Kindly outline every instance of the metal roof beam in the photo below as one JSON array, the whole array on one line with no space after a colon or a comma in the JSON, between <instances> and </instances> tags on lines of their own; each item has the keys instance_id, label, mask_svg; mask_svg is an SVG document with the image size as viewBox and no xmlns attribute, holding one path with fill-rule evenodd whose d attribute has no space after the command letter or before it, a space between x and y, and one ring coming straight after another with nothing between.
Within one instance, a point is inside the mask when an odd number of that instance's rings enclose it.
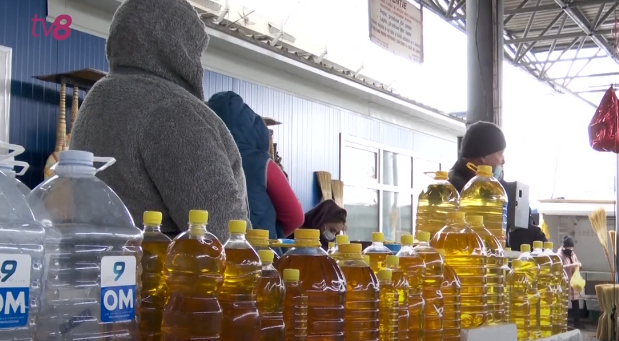
<instances>
[{"instance_id":1,"label":"metal roof beam","mask_svg":"<svg viewBox=\"0 0 619 341\"><path fill-rule=\"evenodd\" d=\"M506 15L528 13L542 11L557 10L556 6L552 4L548 4L544 5L525 7L510 9L506 9L504 12ZM590 6L608 4L615 3L617 0L582 0L578 1L573 1L565 5L572 8L582 6Z\"/></svg>"},{"instance_id":2,"label":"metal roof beam","mask_svg":"<svg viewBox=\"0 0 619 341\"><path fill-rule=\"evenodd\" d=\"M560 59L550 60L549 62L555 63L566 62L571 62L574 60L579 60L600 59L604 59L608 57L606 56L594 56L592 57L579 57L572 59L573 58L565 59ZM524 61L519 63L518 62L517 66L538 65L544 64L546 62L544 61Z\"/></svg>"},{"instance_id":3,"label":"metal roof beam","mask_svg":"<svg viewBox=\"0 0 619 341\"><path fill-rule=\"evenodd\" d=\"M587 36L598 35L604 39L602 35L612 33L612 29L604 30L596 31L591 34L584 32L576 32L557 34L550 35L546 35L542 34L538 36L530 37L515 38L503 41L506 44L517 44L530 42L549 41L560 39L574 38Z\"/></svg>"},{"instance_id":4,"label":"metal roof beam","mask_svg":"<svg viewBox=\"0 0 619 341\"><path fill-rule=\"evenodd\" d=\"M595 74L581 75L567 76L563 77L549 78L548 79L553 81L557 80L570 79L577 78L602 77L615 76L619 76L619 72L610 72L606 73L601 73Z\"/></svg>"}]
</instances>

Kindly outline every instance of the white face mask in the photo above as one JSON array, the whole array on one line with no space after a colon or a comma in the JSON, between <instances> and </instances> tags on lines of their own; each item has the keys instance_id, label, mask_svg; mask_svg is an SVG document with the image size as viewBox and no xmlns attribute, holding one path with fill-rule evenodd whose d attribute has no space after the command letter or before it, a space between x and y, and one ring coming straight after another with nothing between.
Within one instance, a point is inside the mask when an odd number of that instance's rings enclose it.
<instances>
[{"instance_id":1,"label":"white face mask","mask_svg":"<svg viewBox=\"0 0 619 341\"><path fill-rule=\"evenodd\" d=\"M493 177L499 180L500 180L503 172L503 169L501 165L498 165L494 167L493 173Z\"/></svg>"},{"instance_id":2,"label":"white face mask","mask_svg":"<svg viewBox=\"0 0 619 341\"><path fill-rule=\"evenodd\" d=\"M335 233L334 233L328 229L325 228L323 232L323 236L329 241L331 241L335 239Z\"/></svg>"}]
</instances>

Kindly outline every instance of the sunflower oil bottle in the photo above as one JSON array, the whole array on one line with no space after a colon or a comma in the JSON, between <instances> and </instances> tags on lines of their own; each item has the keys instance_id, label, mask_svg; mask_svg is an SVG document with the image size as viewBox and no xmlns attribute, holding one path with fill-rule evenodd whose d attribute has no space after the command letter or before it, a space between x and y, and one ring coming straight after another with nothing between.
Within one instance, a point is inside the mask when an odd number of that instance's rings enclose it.
<instances>
[{"instance_id":1,"label":"sunflower oil bottle","mask_svg":"<svg viewBox=\"0 0 619 341\"><path fill-rule=\"evenodd\" d=\"M385 268L385 260L387 256L393 254L384 244L384 234L381 232L372 232L372 245L368 246L364 251L363 249L363 254L370 256L370 266L376 274L380 269Z\"/></svg>"},{"instance_id":2,"label":"sunflower oil bottle","mask_svg":"<svg viewBox=\"0 0 619 341\"><path fill-rule=\"evenodd\" d=\"M349 244L349 239L347 235L337 235L333 249L327 252L331 257L337 260L338 255L338 251L339 245L345 244Z\"/></svg>"},{"instance_id":3,"label":"sunflower oil bottle","mask_svg":"<svg viewBox=\"0 0 619 341\"><path fill-rule=\"evenodd\" d=\"M563 268L563 275L561 279L561 287L563 292L562 311L562 324L561 333L567 332L568 315L569 289L569 281L567 273Z\"/></svg>"},{"instance_id":4,"label":"sunflower oil bottle","mask_svg":"<svg viewBox=\"0 0 619 341\"><path fill-rule=\"evenodd\" d=\"M334 260L321 248L320 237L320 231L316 229L297 229L295 233L295 246L286 252L276 263L276 267L281 274L286 269L300 269L300 286L302 291L308 298L307 341L344 341L344 319L346 296L346 281L342 272Z\"/></svg>"},{"instance_id":5,"label":"sunflower oil bottle","mask_svg":"<svg viewBox=\"0 0 619 341\"><path fill-rule=\"evenodd\" d=\"M160 227L162 219L162 213L154 211L146 211L143 215L143 237L142 248L143 252L142 261L142 281L140 315L140 340L147 341L158 341L161 337L161 325L163 308L168 295L164 275L165 260L168 246L171 242L170 238L161 232Z\"/></svg>"},{"instance_id":6,"label":"sunflower oil bottle","mask_svg":"<svg viewBox=\"0 0 619 341\"><path fill-rule=\"evenodd\" d=\"M303 292L299 283L300 273L298 269L283 269L283 278L285 286L284 313L284 318L286 334L285 339L287 341L307 341L308 315L308 298Z\"/></svg>"},{"instance_id":7,"label":"sunflower oil bottle","mask_svg":"<svg viewBox=\"0 0 619 341\"><path fill-rule=\"evenodd\" d=\"M461 324L462 328L477 328L486 322L488 317L487 289L486 278L486 264L487 258L482 240L469 226L465 220L465 214L461 212L452 212L448 214L445 227L433 237L431 244L436 248L445 250L445 263L452 267L458 276L461 284L460 298Z\"/></svg>"},{"instance_id":8,"label":"sunflower oil bottle","mask_svg":"<svg viewBox=\"0 0 619 341\"><path fill-rule=\"evenodd\" d=\"M512 262L512 268L506 279L507 289L507 300L509 307L509 311L508 322L516 325L517 329L517 341L529 341L531 336L531 328L530 330L531 316L530 301L528 297L531 287L528 276L521 260L517 259Z\"/></svg>"},{"instance_id":9,"label":"sunflower oil bottle","mask_svg":"<svg viewBox=\"0 0 619 341\"><path fill-rule=\"evenodd\" d=\"M444 307L443 318L443 327L444 341L459 341L461 332L461 286L460 281L456 273L452 267L445 263L444 266L444 271L443 282L441 286L441 292L443 296ZM446 257L445 250L443 249L437 249L442 257Z\"/></svg>"},{"instance_id":10,"label":"sunflower oil bottle","mask_svg":"<svg viewBox=\"0 0 619 341\"><path fill-rule=\"evenodd\" d=\"M418 198L418 204L416 218L416 231L425 231L430 233L431 237L441 229L442 229L445 223L447 212L456 212L459 208L459 194L455 187L448 181L448 173L444 171L436 171L434 174L434 181L424 190L420 194Z\"/></svg>"},{"instance_id":11,"label":"sunflower oil bottle","mask_svg":"<svg viewBox=\"0 0 619 341\"><path fill-rule=\"evenodd\" d=\"M425 270L425 263L419 254L414 250L413 245L414 239L412 235L403 235L401 238L401 248L396 255L399 259L399 266L407 280L409 285L409 298L408 302L409 320L409 341L418 340L422 340L423 335L425 303L423 297L423 274Z\"/></svg>"},{"instance_id":12,"label":"sunflower oil bottle","mask_svg":"<svg viewBox=\"0 0 619 341\"><path fill-rule=\"evenodd\" d=\"M553 300L555 296L553 285L552 260L549 256L543 252L543 242L539 241L533 241L533 251L531 252L531 256L539 266L540 272L538 279L538 291L540 295L540 330L543 338L550 337L552 334L553 317L554 313Z\"/></svg>"},{"instance_id":13,"label":"sunflower oil bottle","mask_svg":"<svg viewBox=\"0 0 619 341\"><path fill-rule=\"evenodd\" d=\"M274 255L274 262L278 260L279 256L274 250L270 248L269 243L269 231L260 229L251 229L246 231L246 239L249 243L256 251L263 250L270 250Z\"/></svg>"},{"instance_id":14,"label":"sunflower oil bottle","mask_svg":"<svg viewBox=\"0 0 619 341\"><path fill-rule=\"evenodd\" d=\"M392 271L392 282L395 288L398 292L398 341L409 341L409 323L410 325L409 303L410 287L404 273L401 269L399 263L399 256L389 255L386 259L387 268Z\"/></svg>"},{"instance_id":15,"label":"sunflower oil bottle","mask_svg":"<svg viewBox=\"0 0 619 341\"><path fill-rule=\"evenodd\" d=\"M222 331L222 324L223 314L217 298L217 294L223 282L226 265L224 248L215 236L207 231L208 211L192 210L189 214L189 228L174 239L168 248L164 270L164 274L169 297L165 304L162 318L161 333L161 341L220 340Z\"/></svg>"},{"instance_id":16,"label":"sunflower oil bottle","mask_svg":"<svg viewBox=\"0 0 619 341\"><path fill-rule=\"evenodd\" d=\"M487 282L488 319L487 324L496 324L504 321L505 317L504 288L504 262L506 258L501 243L484 225L484 217L480 215L467 215L466 220L472 230L480 236L484 245L487 258L487 274L486 276Z\"/></svg>"},{"instance_id":17,"label":"sunflower oil bottle","mask_svg":"<svg viewBox=\"0 0 619 341\"><path fill-rule=\"evenodd\" d=\"M423 298L425 303L424 316L424 332L423 341L429 341L442 340L443 336L443 325L442 321L443 307L443 298L440 290L443 280L443 259L436 249L429 245L430 234L425 231L419 231L416 236L420 243L414 249L424 262L425 266L425 270L422 277L423 283ZM448 214L453 214L453 211Z\"/></svg>"},{"instance_id":18,"label":"sunflower oil bottle","mask_svg":"<svg viewBox=\"0 0 619 341\"><path fill-rule=\"evenodd\" d=\"M395 287L392 280L392 273L391 269L380 269L377 275L380 285L379 326L380 334L379 341L398 341L399 313L398 314L399 302L399 296L398 291ZM358 339L356 338L352 340L367 340L365 339Z\"/></svg>"},{"instance_id":19,"label":"sunflower oil bottle","mask_svg":"<svg viewBox=\"0 0 619 341\"><path fill-rule=\"evenodd\" d=\"M505 257L504 256L502 270L503 270L504 286L504 310L505 310L503 322L508 322L509 318L509 307L510 307L507 296L507 285L506 283L507 279L507 275L510 273L511 269L509 265L509 258L508 258L506 253L511 252L511 248L505 246L505 241L501 242L503 248Z\"/></svg>"},{"instance_id":20,"label":"sunflower oil bottle","mask_svg":"<svg viewBox=\"0 0 619 341\"><path fill-rule=\"evenodd\" d=\"M335 251L335 244L336 246L335 242L328 242L327 253L327 254L332 255Z\"/></svg>"},{"instance_id":21,"label":"sunflower oil bottle","mask_svg":"<svg viewBox=\"0 0 619 341\"><path fill-rule=\"evenodd\" d=\"M530 253L531 249L529 244L521 244L520 249L521 254L518 259L520 262L522 270L526 276L529 283L529 291L528 295L530 312L530 339L537 339L541 338L540 319L540 295L538 291L538 280L540 273L540 267ZM510 311L510 315L514 313Z\"/></svg>"},{"instance_id":22,"label":"sunflower oil bottle","mask_svg":"<svg viewBox=\"0 0 619 341\"><path fill-rule=\"evenodd\" d=\"M564 306L563 303L563 291L561 285L561 279L563 275L563 265L559 256L553 252L553 242L544 242L544 254L550 257L552 264L551 268L552 280L551 284L553 291L552 308L553 306L552 315L552 336L561 333L562 327L562 319Z\"/></svg>"},{"instance_id":23,"label":"sunflower oil bottle","mask_svg":"<svg viewBox=\"0 0 619 341\"><path fill-rule=\"evenodd\" d=\"M338 246L338 264L346 280L347 285L346 294L344 325L346 340L379 340L379 286L377 278L371 268L363 261L361 244L353 243L351 244L343 244Z\"/></svg>"},{"instance_id":24,"label":"sunflower oil bottle","mask_svg":"<svg viewBox=\"0 0 619 341\"><path fill-rule=\"evenodd\" d=\"M485 227L496 237L501 241L505 240L505 236L507 224L507 211L508 197L503 187L497 179L493 177L492 166L481 165L477 167L476 176L471 179L463 188L460 195L460 210L468 215L483 215Z\"/></svg>"},{"instance_id":25,"label":"sunflower oil bottle","mask_svg":"<svg viewBox=\"0 0 619 341\"><path fill-rule=\"evenodd\" d=\"M224 281L218 295L223 314L221 341L254 340L260 331L260 322L256 299L256 288L260 278L262 265L258 255L245 238L247 223L243 220L230 220L228 227L230 236L224 245L226 257L226 265Z\"/></svg>"},{"instance_id":26,"label":"sunflower oil bottle","mask_svg":"<svg viewBox=\"0 0 619 341\"><path fill-rule=\"evenodd\" d=\"M260 320L260 332L259 341L285 341L285 329L283 315L283 310L285 295L285 288L284 283L276 269L273 266L274 253L269 250L257 250L262 266L261 275L258 283L256 296L257 298L257 304Z\"/></svg>"}]
</instances>

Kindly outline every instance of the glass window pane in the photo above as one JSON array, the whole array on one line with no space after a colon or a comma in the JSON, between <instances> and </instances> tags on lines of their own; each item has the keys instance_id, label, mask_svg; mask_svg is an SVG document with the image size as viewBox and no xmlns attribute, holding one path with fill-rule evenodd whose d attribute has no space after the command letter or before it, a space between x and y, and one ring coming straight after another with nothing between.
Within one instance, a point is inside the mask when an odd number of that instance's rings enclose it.
<instances>
[{"instance_id":1,"label":"glass window pane","mask_svg":"<svg viewBox=\"0 0 619 341\"><path fill-rule=\"evenodd\" d=\"M349 186L345 186L344 191L344 204L347 211L347 231L346 233L351 241L370 241L372 232L376 232L379 230L378 225L379 216L378 203L378 191L369 189Z\"/></svg>"},{"instance_id":2,"label":"glass window pane","mask_svg":"<svg viewBox=\"0 0 619 341\"><path fill-rule=\"evenodd\" d=\"M411 165L412 167L411 157L386 151L383 151L382 170L383 184L401 187L411 188L412 175L411 174Z\"/></svg>"},{"instance_id":3,"label":"glass window pane","mask_svg":"<svg viewBox=\"0 0 619 341\"><path fill-rule=\"evenodd\" d=\"M425 172L434 172L440 170L440 164L437 162L430 161L418 158L413 158L413 187L415 190L416 195L418 195L420 191L426 188L433 180L433 174L427 175L426 176Z\"/></svg>"},{"instance_id":4,"label":"glass window pane","mask_svg":"<svg viewBox=\"0 0 619 341\"><path fill-rule=\"evenodd\" d=\"M386 191L382 191L382 217L383 231L386 240L395 241L399 241L402 234L410 234L412 231L412 198L410 194Z\"/></svg>"},{"instance_id":5,"label":"glass window pane","mask_svg":"<svg viewBox=\"0 0 619 341\"><path fill-rule=\"evenodd\" d=\"M349 146L345 146L342 157L342 161L343 181L377 179L377 171L376 167L377 163L377 153L372 151L356 148Z\"/></svg>"}]
</instances>

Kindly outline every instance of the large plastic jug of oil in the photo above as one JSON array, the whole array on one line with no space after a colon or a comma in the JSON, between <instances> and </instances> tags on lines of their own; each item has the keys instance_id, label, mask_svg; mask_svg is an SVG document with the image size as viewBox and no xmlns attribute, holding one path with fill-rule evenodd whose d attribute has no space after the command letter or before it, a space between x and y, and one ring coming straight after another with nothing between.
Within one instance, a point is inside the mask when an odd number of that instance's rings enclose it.
<instances>
[{"instance_id":1,"label":"large plastic jug of oil","mask_svg":"<svg viewBox=\"0 0 619 341\"><path fill-rule=\"evenodd\" d=\"M445 227L435 235L431 242L432 247L445 250L445 263L452 267L458 275L461 285L461 324L463 328L477 328L487 321L488 314L486 270L487 259L482 239L469 226L465 220L465 214L461 212L452 212L447 215L447 219Z\"/></svg>"},{"instance_id":2,"label":"large plastic jug of oil","mask_svg":"<svg viewBox=\"0 0 619 341\"><path fill-rule=\"evenodd\" d=\"M226 265L224 281L218 295L223 314L222 331L222 341L254 340L259 331L259 317L256 299L256 289L261 273L262 264L258 255L245 238L247 223L243 220L230 220L228 227L230 236L224 245L226 256Z\"/></svg>"},{"instance_id":3,"label":"large plastic jug of oil","mask_svg":"<svg viewBox=\"0 0 619 341\"><path fill-rule=\"evenodd\" d=\"M308 319L308 298L302 290L299 281L300 277L300 273L298 269L283 269L283 279L285 284L284 317L286 333L285 341L306 341L307 337Z\"/></svg>"},{"instance_id":4,"label":"large plastic jug of oil","mask_svg":"<svg viewBox=\"0 0 619 341\"><path fill-rule=\"evenodd\" d=\"M401 238L401 248L396 255L399 259L399 266L407 280L409 285L409 340L421 340L423 336L423 330L425 303L423 297L423 275L425 271L425 263L419 254L414 250L413 245L414 239L412 235L403 235Z\"/></svg>"},{"instance_id":5,"label":"large plastic jug of oil","mask_svg":"<svg viewBox=\"0 0 619 341\"><path fill-rule=\"evenodd\" d=\"M523 262L517 259L512 261L512 268L506 279L507 287L507 299L509 307L509 315L508 319L509 323L514 323L517 327L517 341L529 341L530 337L530 330L531 316L530 301L528 297L531 287L528 276L523 267Z\"/></svg>"},{"instance_id":6,"label":"large plastic jug of oil","mask_svg":"<svg viewBox=\"0 0 619 341\"><path fill-rule=\"evenodd\" d=\"M277 262L275 266L281 274L285 269L300 269L300 284L302 292L308 297L308 318L307 341L344 341L344 319L346 296L346 281L342 272L334 260L321 248L320 239L320 231L316 229L297 229L295 233L294 247L288 250Z\"/></svg>"},{"instance_id":7,"label":"large plastic jug of oil","mask_svg":"<svg viewBox=\"0 0 619 341\"><path fill-rule=\"evenodd\" d=\"M338 254L338 264L345 277L347 285L346 297L345 316L344 320L346 340L378 340L379 336L379 285L376 277L373 271L363 260L361 244L354 243L339 245Z\"/></svg>"},{"instance_id":8,"label":"large plastic jug of oil","mask_svg":"<svg viewBox=\"0 0 619 341\"><path fill-rule=\"evenodd\" d=\"M538 280L540 272L539 264L531 257L531 249L529 244L521 244L520 249L521 254L518 259L521 261L521 268L527 277L529 284L529 291L528 295L530 312L530 339L536 339L541 338L540 319L540 295L538 291Z\"/></svg>"},{"instance_id":9,"label":"large plastic jug of oil","mask_svg":"<svg viewBox=\"0 0 619 341\"><path fill-rule=\"evenodd\" d=\"M561 281L563 274L563 265L561 259L553 250L553 242L544 242L544 254L550 257L552 263L551 270L552 280L551 284L553 292L552 305L553 308L551 320L552 326L552 336L561 333L563 328L563 321L562 321L564 305L563 298L563 291L561 285Z\"/></svg>"},{"instance_id":10,"label":"large plastic jug of oil","mask_svg":"<svg viewBox=\"0 0 619 341\"><path fill-rule=\"evenodd\" d=\"M441 286L441 292L443 296L444 307L443 318L443 327L444 341L459 341L461 332L461 285L458 276L452 267L445 263L444 266L444 271L443 282ZM444 249L436 249L445 258L446 254Z\"/></svg>"},{"instance_id":11,"label":"large plastic jug of oil","mask_svg":"<svg viewBox=\"0 0 619 341\"><path fill-rule=\"evenodd\" d=\"M459 204L460 196L457 190L448 180L448 173L445 171L437 171L432 174L434 174L434 181L428 185L428 187L419 194L416 218L416 231L425 231L430 233L431 237L444 227L447 212L456 212L459 208Z\"/></svg>"},{"instance_id":12,"label":"large plastic jug of oil","mask_svg":"<svg viewBox=\"0 0 619 341\"><path fill-rule=\"evenodd\" d=\"M540 330L543 338L550 337L552 334L552 324L555 307L553 305L553 299L555 294L553 284L552 261L549 255L543 252L543 242L539 241L533 241L533 250L531 253L531 257L535 260L538 265L540 270L540 274L538 278L538 291L540 295Z\"/></svg>"},{"instance_id":13,"label":"large plastic jug of oil","mask_svg":"<svg viewBox=\"0 0 619 341\"><path fill-rule=\"evenodd\" d=\"M481 165L476 168L476 175L465 185L460 194L460 210L468 215L482 215L484 218L484 225L491 233L501 241L505 240L507 224L507 211L508 197L502 185L493 175L491 166ZM468 167L475 170L475 167L469 162Z\"/></svg>"},{"instance_id":14,"label":"large plastic jug of oil","mask_svg":"<svg viewBox=\"0 0 619 341\"><path fill-rule=\"evenodd\" d=\"M384 246L384 234L381 232L372 232L372 244L364 250L362 254L370 256L370 266L376 274L380 269L385 268L385 260L387 256L393 254L390 249Z\"/></svg>"},{"instance_id":15,"label":"large plastic jug of oil","mask_svg":"<svg viewBox=\"0 0 619 341\"><path fill-rule=\"evenodd\" d=\"M260 341L285 341L285 330L283 316L283 311L285 295L285 286L278 272L273 266L274 253L270 250L258 250L258 254L262 263L262 269L260 278L257 289L257 305L260 317Z\"/></svg>"},{"instance_id":16,"label":"large plastic jug of oil","mask_svg":"<svg viewBox=\"0 0 619 341\"><path fill-rule=\"evenodd\" d=\"M278 260L279 256L274 250L269 247L269 231L260 229L251 229L246 232L246 239L249 243L256 251L263 250L270 250L274 255L274 262Z\"/></svg>"},{"instance_id":17,"label":"large plastic jug of oil","mask_svg":"<svg viewBox=\"0 0 619 341\"><path fill-rule=\"evenodd\" d=\"M329 248L329 249L327 253L333 258L337 260L338 256L338 249L339 245L345 244L349 244L349 239L347 235L337 235L334 244L333 248Z\"/></svg>"},{"instance_id":18,"label":"large plastic jug of oil","mask_svg":"<svg viewBox=\"0 0 619 341\"><path fill-rule=\"evenodd\" d=\"M217 298L217 294L223 282L225 267L225 254L222 244L214 235L207 231L208 211L192 210L189 214L189 228L174 239L168 248L164 271L169 297L164 307L161 330L162 334L161 341L188 341L197 339L206 340L220 340L222 332L222 324L223 314Z\"/></svg>"},{"instance_id":19,"label":"large plastic jug of oil","mask_svg":"<svg viewBox=\"0 0 619 341\"><path fill-rule=\"evenodd\" d=\"M380 269L377 275L380 285L380 302L379 309L380 341L398 341L398 329L399 323L398 319L399 297L398 291L395 287L392 280L392 271L389 269ZM352 340L367 340L365 339L358 339L356 338Z\"/></svg>"},{"instance_id":20,"label":"large plastic jug of oil","mask_svg":"<svg viewBox=\"0 0 619 341\"><path fill-rule=\"evenodd\" d=\"M408 310L409 304L410 287L404 273L401 269L399 263L399 257L394 255L389 255L386 259L387 268L392 271L392 282L395 288L398 292L398 341L405 341L409 340L409 333L410 315Z\"/></svg>"},{"instance_id":21,"label":"large plastic jug of oil","mask_svg":"<svg viewBox=\"0 0 619 341\"><path fill-rule=\"evenodd\" d=\"M164 270L167 249L172 240L169 237L162 233L160 229L162 218L162 213L154 211L146 211L143 215L143 237L142 248L143 252L142 261L142 282L140 314L140 340L147 341L156 341L161 339L161 327L163 308L166 300L168 296L167 287L165 283Z\"/></svg>"},{"instance_id":22,"label":"large plastic jug of oil","mask_svg":"<svg viewBox=\"0 0 619 341\"><path fill-rule=\"evenodd\" d=\"M443 312L443 301L440 289L443 281L443 259L436 249L429 245L430 234L424 230L417 233L418 245L413 248L425 263L425 270L422 277L423 281L423 297L425 302L424 319L424 341L429 341L442 340L443 336L442 316Z\"/></svg>"},{"instance_id":23,"label":"large plastic jug of oil","mask_svg":"<svg viewBox=\"0 0 619 341\"><path fill-rule=\"evenodd\" d=\"M504 268L505 254L500 242L484 225L484 217L480 215L467 215L466 220L473 231L479 235L483 242L487 258L487 285L488 317L487 324L495 324L503 322L505 318L504 289Z\"/></svg>"}]
</instances>

